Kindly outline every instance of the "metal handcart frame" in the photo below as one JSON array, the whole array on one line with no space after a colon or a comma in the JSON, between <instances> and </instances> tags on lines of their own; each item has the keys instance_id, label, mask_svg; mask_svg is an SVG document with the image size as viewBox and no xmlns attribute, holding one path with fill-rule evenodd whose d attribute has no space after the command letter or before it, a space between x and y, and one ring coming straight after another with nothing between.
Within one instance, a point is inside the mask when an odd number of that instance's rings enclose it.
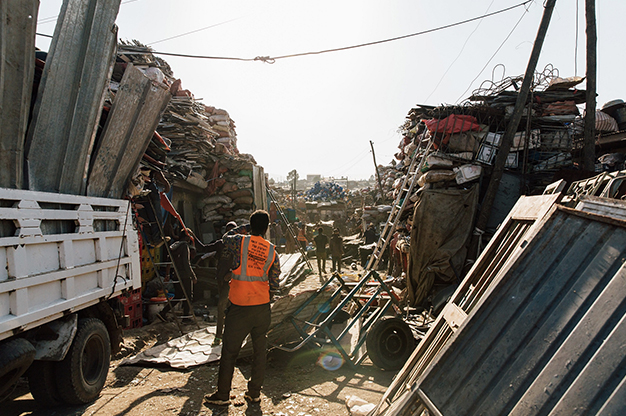
<instances>
[{"instance_id":1,"label":"metal handcart frame","mask_svg":"<svg viewBox=\"0 0 626 416\"><path fill-rule=\"evenodd\" d=\"M379 319L387 313L393 305L400 311L400 306L397 296L383 280L376 271L368 271L351 290L336 271L329 279L293 313L278 325L291 323L298 333L301 339L295 346L287 347L276 345L271 346L290 353L298 350L308 343L313 343L319 346L331 345L335 347L345 361L353 366L359 365L368 354L361 351L369 328ZM330 297L321 305L313 316L303 319L299 315L324 292L329 288L334 280L339 284ZM352 301L357 307L356 312L349 317L346 326L339 335L335 336L331 330L332 325L339 314L345 313L344 309ZM364 319L359 329L359 334L357 342L353 344L348 352L340 342L348 335L354 326L360 324L362 319ZM361 292L372 278L375 282L375 292L365 297L365 302L361 302ZM331 307L346 290L348 294L333 308Z\"/></svg>"}]
</instances>

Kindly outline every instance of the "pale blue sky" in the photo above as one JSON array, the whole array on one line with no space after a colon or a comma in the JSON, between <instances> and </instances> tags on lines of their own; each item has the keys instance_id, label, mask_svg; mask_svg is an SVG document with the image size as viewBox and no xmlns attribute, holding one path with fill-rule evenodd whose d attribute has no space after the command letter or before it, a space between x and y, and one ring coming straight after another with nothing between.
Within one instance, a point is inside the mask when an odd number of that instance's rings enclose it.
<instances>
[{"instance_id":1,"label":"pale blue sky","mask_svg":"<svg viewBox=\"0 0 626 416\"><path fill-rule=\"evenodd\" d=\"M297 169L302 177L308 174L367 179L374 173L369 141L373 140L378 164L387 164L392 158L401 137L397 132L410 108L417 104L454 103L490 77L495 64L505 64L507 76L523 74L543 11L542 1L534 1L526 12L521 8L475 22L421 36L353 50L279 60L274 64L165 57L185 88L190 90L206 104L227 110L236 123L239 151L252 154L272 177L282 180L291 169ZM308 2L291 0L258 1L168 0L123 0L117 20L120 38L140 40L158 51L190 54L250 58L258 56L275 56L349 46L414 33L474 17L521 3L514 0L396 0L374 1L340 0ZM623 77L626 55L624 51L626 0L599 0L597 4L598 34L598 105L617 98L626 99L626 84ZM558 0L537 69L551 62L563 77L575 75L575 46L576 0ZM578 75L585 75L585 33L584 0L579 0ZM62 0L41 0L39 20L57 16ZM510 38L478 79L471 84L523 14L523 19ZM215 24L219 25L197 33L162 42L158 41ZM40 23L39 33L53 34L54 23ZM37 45L46 50L50 40L38 36Z\"/></svg>"}]
</instances>

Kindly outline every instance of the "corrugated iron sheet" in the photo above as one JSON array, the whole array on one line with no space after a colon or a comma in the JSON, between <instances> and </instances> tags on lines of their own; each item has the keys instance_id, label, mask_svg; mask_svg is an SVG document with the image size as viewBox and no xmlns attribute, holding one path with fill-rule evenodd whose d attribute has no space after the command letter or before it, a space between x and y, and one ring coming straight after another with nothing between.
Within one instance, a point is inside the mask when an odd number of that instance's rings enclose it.
<instances>
[{"instance_id":1,"label":"corrugated iron sheet","mask_svg":"<svg viewBox=\"0 0 626 416\"><path fill-rule=\"evenodd\" d=\"M537 223L554 206L560 195L545 195L520 198L472 268L453 295L441 314L437 318L396 377L374 411L372 415L420 415L418 410L412 409L417 395L412 389L431 363L435 360L466 318L476 307L486 294L502 268L506 267L510 260L522 244L526 236Z\"/></svg>"},{"instance_id":2,"label":"corrugated iron sheet","mask_svg":"<svg viewBox=\"0 0 626 416\"><path fill-rule=\"evenodd\" d=\"M0 4L0 158L0 187L22 189L23 175L24 144L30 108L33 82L35 59L35 37L39 0L2 0Z\"/></svg>"},{"instance_id":3,"label":"corrugated iron sheet","mask_svg":"<svg viewBox=\"0 0 626 416\"><path fill-rule=\"evenodd\" d=\"M151 81L138 69L130 64L126 69L109 115L105 124L98 148L94 153L92 167L89 176L87 191L87 196L94 196L120 198L128 181L140 162L142 156L146 150L158 124L162 114L172 96L164 84L159 84Z\"/></svg>"},{"instance_id":4,"label":"corrugated iron sheet","mask_svg":"<svg viewBox=\"0 0 626 416\"><path fill-rule=\"evenodd\" d=\"M104 93L111 73L118 30L114 24L121 0L65 0L62 7L44 70L27 138L29 186L31 190L82 194L86 185L86 163L91 150L104 98Z\"/></svg>"},{"instance_id":5,"label":"corrugated iron sheet","mask_svg":"<svg viewBox=\"0 0 626 416\"><path fill-rule=\"evenodd\" d=\"M526 239L506 267L501 270L489 291L452 337L447 346L416 384L414 390L432 414L453 415L531 415L626 414L626 246L626 222L562 207L556 207Z\"/></svg>"}]
</instances>

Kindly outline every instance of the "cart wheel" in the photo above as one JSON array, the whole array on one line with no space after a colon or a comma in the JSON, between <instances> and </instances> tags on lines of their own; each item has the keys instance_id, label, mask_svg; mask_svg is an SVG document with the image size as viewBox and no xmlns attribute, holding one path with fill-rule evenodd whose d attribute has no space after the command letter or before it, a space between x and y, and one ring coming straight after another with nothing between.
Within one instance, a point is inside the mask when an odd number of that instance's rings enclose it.
<instances>
[{"instance_id":1,"label":"cart wheel","mask_svg":"<svg viewBox=\"0 0 626 416\"><path fill-rule=\"evenodd\" d=\"M372 362L381 369L394 371L401 369L404 364L414 350L416 343L411 330L407 324L400 318L388 316L382 318L373 325L366 337L366 344L367 352Z\"/></svg>"}]
</instances>

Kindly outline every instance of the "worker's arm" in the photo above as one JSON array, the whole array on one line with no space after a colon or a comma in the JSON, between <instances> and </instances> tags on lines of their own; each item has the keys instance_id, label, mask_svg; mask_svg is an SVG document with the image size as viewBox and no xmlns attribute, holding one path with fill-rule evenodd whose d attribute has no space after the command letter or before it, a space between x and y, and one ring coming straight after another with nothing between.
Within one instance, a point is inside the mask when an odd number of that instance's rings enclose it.
<instances>
[{"instance_id":1,"label":"worker's arm","mask_svg":"<svg viewBox=\"0 0 626 416\"><path fill-rule=\"evenodd\" d=\"M270 289L270 292L278 292L280 289L279 284L280 280L279 280L281 272L280 267L279 258L277 254L275 254L275 258L268 272L268 276Z\"/></svg>"},{"instance_id":2,"label":"worker's arm","mask_svg":"<svg viewBox=\"0 0 626 416\"><path fill-rule=\"evenodd\" d=\"M250 224L245 224L234 228L224 234L224 236L231 236L239 234L249 234L251 229L251 228Z\"/></svg>"}]
</instances>

